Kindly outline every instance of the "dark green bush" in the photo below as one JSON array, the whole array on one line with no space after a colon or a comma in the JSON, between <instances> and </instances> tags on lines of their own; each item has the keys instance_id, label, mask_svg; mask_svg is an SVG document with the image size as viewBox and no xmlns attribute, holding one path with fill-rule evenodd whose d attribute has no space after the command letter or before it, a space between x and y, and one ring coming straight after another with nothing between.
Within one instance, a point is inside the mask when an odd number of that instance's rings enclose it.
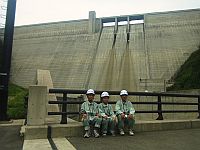
<instances>
[{"instance_id":1,"label":"dark green bush","mask_svg":"<svg viewBox=\"0 0 200 150\"><path fill-rule=\"evenodd\" d=\"M168 91L173 90L182 90L195 89L199 89L200 87L200 46L199 49L191 54L190 56L181 67L179 71L177 73L174 79L174 84L170 87L167 88Z\"/></svg>"},{"instance_id":2,"label":"dark green bush","mask_svg":"<svg viewBox=\"0 0 200 150\"><path fill-rule=\"evenodd\" d=\"M25 113L24 102L24 98L27 94L29 92L25 89L13 84L10 84L9 87L9 92L8 109L8 114L9 118L14 119L20 119L25 118Z\"/></svg>"}]
</instances>

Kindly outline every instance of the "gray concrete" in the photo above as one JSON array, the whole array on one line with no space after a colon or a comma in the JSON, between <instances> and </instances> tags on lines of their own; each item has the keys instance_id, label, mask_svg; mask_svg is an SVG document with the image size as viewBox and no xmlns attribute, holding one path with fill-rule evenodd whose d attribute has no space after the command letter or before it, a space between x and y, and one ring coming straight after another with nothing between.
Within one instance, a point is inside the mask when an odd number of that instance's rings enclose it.
<instances>
[{"instance_id":1,"label":"gray concrete","mask_svg":"<svg viewBox=\"0 0 200 150\"><path fill-rule=\"evenodd\" d=\"M55 138L59 137L63 137L67 135L68 136L81 136L82 134L82 124L69 118L68 119L68 124L52 124L52 123L47 125L33 125L35 126L26 125L22 126L21 129L20 134L25 137L24 138L25 140L40 139L46 139L48 136L48 125L51 127L51 136Z\"/></svg>"},{"instance_id":2,"label":"gray concrete","mask_svg":"<svg viewBox=\"0 0 200 150\"><path fill-rule=\"evenodd\" d=\"M52 148L50 144L49 143L48 139L36 139L34 140L24 140L23 149L24 150L52 150Z\"/></svg>"},{"instance_id":3,"label":"gray concrete","mask_svg":"<svg viewBox=\"0 0 200 150\"><path fill-rule=\"evenodd\" d=\"M53 138L52 141L54 143L54 147L52 147L52 145L50 143L48 139L40 139L28 140L24 140L23 149L24 150L52 150L52 149L54 150L56 146L56 149L59 150L75 150L74 146L65 138Z\"/></svg>"},{"instance_id":4,"label":"gray concrete","mask_svg":"<svg viewBox=\"0 0 200 150\"><path fill-rule=\"evenodd\" d=\"M196 120L163 120L139 121L137 119L134 129L137 132L156 131L172 130L189 129L200 128L200 120L198 119L194 119ZM73 137L82 137L83 135L83 127L81 122L69 121L68 124L49 124L49 125L51 128L51 137L54 138ZM42 139L47 137L47 126L24 126L25 130L24 137L26 140L37 139Z\"/></svg>"},{"instance_id":5,"label":"gray concrete","mask_svg":"<svg viewBox=\"0 0 200 150\"><path fill-rule=\"evenodd\" d=\"M58 150L76 150L72 144L65 138L53 138L53 140Z\"/></svg>"},{"instance_id":6,"label":"gray concrete","mask_svg":"<svg viewBox=\"0 0 200 150\"><path fill-rule=\"evenodd\" d=\"M47 108L46 110L45 123L60 123L61 117L62 116L52 116L48 115L48 112L59 112L60 110L59 111L59 106L55 104L53 105L49 105L48 102L51 101L57 101L56 94L51 93L47 93L46 108ZM45 86L47 86L47 90L48 92L50 88L53 88L53 83L50 72L48 71L50 70L42 70L38 69L37 72L35 84L36 82L36 85Z\"/></svg>"},{"instance_id":7,"label":"gray concrete","mask_svg":"<svg viewBox=\"0 0 200 150\"><path fill-rule=\"evenodd\" d=\"M2 125L0 122L0 146L1 144L0 149L3 150L21 150L23 145L23 140L19 133L20 131L20 127L22 126L18 125L4 125L6 124Z\"/></svg>"},{"instance_id":8,"label":"gray concrete","mask_svg":"<svg viewBox=\"0 0 200 150\"><path fill-rule=\"evenodd\" d=\"M35 73L37 69L41 69L50 70L55 87L60 87L74 89L83 89L94 88L98 90L111 89L121 90L122 88L126 88L130 91L141 91L145 90L145 84L138 79L147 79L147 87L149 91L164 91L164 80L171 78L192 52L196 50L199 44L200 17L198 8L197 10L180 11L161 13L156 13L144 14L144 29L142 24L134 24L130 25L130 41L128 51L126 47L126 26L118 26L117 38L114 53L111 49L114 29L109 31L105 26L98 46L99 32L91 34L88 33L88 20L81 20L35 25L24 26L15 28L12 62L11 76L12 82L22 86L27 87L33 82ZM127 72L127 76L119 72L120 66L122 70L132 70ZM128 78L129 82L122 84L122 78ZM111 76L109 81L104 77L108 72ZM99 26L100 19L96 18L96 26ZM101 85L97 84L96 81L102 81ZM107 63L113 57L113 62ZM111 66L115 67L109 73ZM120 83L113 84L116 80ZM90 65L94 65L93 70ZM96 74L94 70L99 70ZM107 41L111 41L109 45Z\"/></svg>"},{"instance_id":9,"label":"gray concrete","mask_svg":"<svg viewBox=\"0 0 200 150\"><path fill-rule=\"evenodd\" d=\"M135 136L131 137L127 135L123 136L116 135L118 136L114 137L110 136L97 138L92 137L88 139L85 139L82 137L60 138L53 138L52 141L55 147L59 150L75 150L73 149L82 150L94 150L92 149L100 150L104 149L115 150L121 149L122 150L132 149L143 150L161 150L159 149L166 150L187 150L189 149L194 150L198 150L200 145L199 141L200 135L200 129L189 129L187 130L181 130L165 131L143 132L136 132ZM34 140L25 140L24 142L23 149L26 150L32 150L43 149L47 150L52 149L51 145L47 139L36 139Z\"/></svg>"},{"instance_id":10,"label":"gray concrete","mask_svg":"<svg viewBox=\"0 0 200 150\"><path fill-rule=\"evenodd\" d=\"M51 131L51 136L54 138L64 137L66 136L70 137L77 136L82 136L83 134L83 128L82 123L78 122L73 123L65 124L50 125L52 130Z\"/></svg>"},{"instance_id":11,"label":"gray concrete","mask_svg":"<svg viewBox=\"0 0 200 150\"><path fill-rule=\"evenodd\" d=\"M24 138L26 140L39 139L43 139L47 138L48 128L48 126L47 125L43 125L41 126L23 126L24 130L24 134L23 132Z\"/></svg>"},{"instance_id":12,"label":"gray concrete","mask_svg":"<svg viewBox=\"0 0 200 150\"><path fill-rule=\"evenodd\" d=\"M79 21L58 23L40 25L19 27L15 28L14 44L13 48L12 71L11 80L15 83L24 87L27 87L34 82L35 76L37 69L49 70L51 74L54 86L55 87L63 87L77 89L85 89L85 81L87 78L88 72L88 68L91 63L91 59L93 56L93 51L96 46L96 40L99 34L98 33L90 35L88 33L88 20ZM20 67L21 69L17 68Z\"/></svg>"},{"instance_id":13,"label":"gray concrete","mask_svg":"<svg viewBox=\"0 0 200 150\"><path fill-rule=\"evenodd\" d=\"M27 125L44 125L45 123L46 112L47 94L47 86L38 86L34 85L36 86L30 86L29 89L28 107L27 120Z\"/></svg>"},{"instance_id":14,"label":"gray concrete","mask_svg":"<svg viewBox=\"0 0 200 150\"><path fill-rule=\"evenodd\" d=\"M199 150L200 144L199 140L200 136L200 129L189 129L187 130L178 130L170 131L148 132L144 132L136 133L136 135L132 137L128 136L107 137L94 138L85 139L81 137L77 137L69 138L68 139L74 146L76 149L81 150L94 150L92 149L99 150L105 149L114 150L129 150L133 149L140 150L171 150Z\"/></svg>"},{"instance_id":15,"label":"gray concrete","mask_svg":"<svg viewBox=\"0 0 200 150\"><path fill-rule=\"evenodd\" d=\"M96 12L94 11L90 11L89 14L89 21L88 28L88 32L91 34L96 32Z\"/></svg>"},{"instance_id":16,"label":"gray concrete","mask_svg":"<svg viewBox=\"0 0 200 150\"><path fill-rule=\"evenodd\" d=\"M127 44L127 25L119 26L118 27L116 40L114 44L114 36L115 26L109 27L103 27L101 31L97 29L101 24L101 18L96 18L96 28L97 33L89 33L89 19L34 25L16 27L15 31L13 49L11 75L11 81L16 84L27 87L33 83L37 69L49 70L51 74L54 87L72 89L85 89L92 88L96 90L117 90L126 89L129 91L143 91L146 89L149 91L164 91L164 81L171 78L190 55L190 54L196 50L199 45L200 29L200 9L194 10L180 11L157 13L141 14L144 18L144 24L130 24L130 40ZM176 113L172 114L164 114L164 119L193 119L197 117L197 113ZM162 108L169 110L196 109L196 106L177 106L169 105ZM155 119L158 114L138 114L136 118L140 120ZM136 110L157 110L156 105L135 105ZM131 97L130 101L157 101L156 97ZM163 99L166 101L194 102L197 101L193 99L169 98ZM113 97L110 99L116 101L120 97ZM114 20L121 17L110 17Z\"/></svg>"},{"instance_id":17,"label":"gray concrete","mask_svg":"<svg viewBox=\"0 0 200 150\"><path fill-rule=\"evenodd\" d=\"M47 125L42 125L44 126L24 126L24 133L23 133L25 141L26 140L39 139L43 139L47 138L47 130L48 132L47 128L48 129Z\"/></svg>"}]
</instances>

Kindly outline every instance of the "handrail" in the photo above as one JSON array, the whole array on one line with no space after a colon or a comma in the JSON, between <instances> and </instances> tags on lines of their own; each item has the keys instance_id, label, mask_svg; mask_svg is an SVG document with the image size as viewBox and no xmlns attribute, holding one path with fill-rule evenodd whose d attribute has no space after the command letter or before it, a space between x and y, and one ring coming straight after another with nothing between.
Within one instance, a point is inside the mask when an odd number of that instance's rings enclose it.
<instances>
[{"instance_id":1,"label":"handrail","mask_svg":"<svg viewBox=\"0 0 200 150\"><path fill-rule=\"evenodd\" d=\"M142 96L159 96L174 97L194 97L198 98L200 95L190 94L176 93L160 92L128 92L129 95ZM86 90L77 90L65 89L56 88L52 89L49 89L49 93L55 93L60 94L64 93L69 94L84 94L88 91ZM119 95L120 91L106 91L111 95ZM100 94L105 91L95 91L96 94Z\"/></svg>"},{"instance_id":2,"label":"handrail","mask_svg":"<svg viewBox=\"0 0 200 150\"><path fill-rule=\"evenodd\" d=\"M158 117L157 120L163 120L163 116L162 113L187 113L196 112L198 113L198 117L200 120L200 95L180 93L157 92L156 92L129 92L129 95L132 96L138 96L157 97L157 102L153 101L149 102L140 101L142 102L132 102L132 104L136 104L147 105L151 104L153 105L157 105L157 110L150 110L152 111L146 110L141 110L143 111L136 110L136 113L158 113ZM67 124L67 115L70 114L79 114L79 112L68 112L67 109L67 105L70 104L81 104L85 101L78 101L76 102L67 100L67 94L85 94L86 92L86 90L77 90L65 89L55 88L53 89L49 89L49 93L59 94L63 94L63 101L59 100L60 101L49 101L49 104L61 104L62 106L62 112L48 112L48 115L62 115L61 124ZM199 109L195 110L162 110L162 105L197 105ZM162 102L162 97L180 97L197 98L198 100L198 102L187 102L189 103L183 102ZM111 95L119 95L120 91L106 91ZM96 94L100 94L104 91L95 91ZM117 102L111 101L113 102L109 102L109 104L114 104ZM100 101L95 101L98 103L100 103Z\"/></svg>"}]
</instances>

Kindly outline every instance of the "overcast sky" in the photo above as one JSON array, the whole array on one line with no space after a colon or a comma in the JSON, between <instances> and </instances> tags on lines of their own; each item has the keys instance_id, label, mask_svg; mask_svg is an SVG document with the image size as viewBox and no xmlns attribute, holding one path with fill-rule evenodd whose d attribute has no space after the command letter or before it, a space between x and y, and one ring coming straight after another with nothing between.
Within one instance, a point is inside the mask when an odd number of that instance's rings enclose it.
<instances>
[{"instance_id":1,"label":"overcast sky","mask_svg":"<svg viewBox=\"0 0 200 150\"><path fill-rule=\"evenodd\" d=\"M152 12L165 11L177 10L188 9L200 8L200 0L17 0L17 5L15 25L35 24L40 23L48 22L63 21L69 20L84 19L88 18L88 12L92 10L96 11L97 17L113 16L133 14Z\"/></svg>"}]
</instances>

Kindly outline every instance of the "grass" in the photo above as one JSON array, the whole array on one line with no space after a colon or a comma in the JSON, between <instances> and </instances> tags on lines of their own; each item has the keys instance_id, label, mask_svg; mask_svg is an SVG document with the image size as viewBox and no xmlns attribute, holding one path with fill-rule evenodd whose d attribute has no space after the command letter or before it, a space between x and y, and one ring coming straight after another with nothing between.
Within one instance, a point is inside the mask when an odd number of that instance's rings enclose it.
<instances>
[{"instance_id":1,"label":"grass","mask_svg":"<svg viewBox=\"0 0 200 150\"><path fill-rule=\"evenodd\" d=\"M9 87L9 91L8 108L8 117L12 119L20 119L25 118L25 114L26 114L24 106L24 98L27 94L28 92L28 90L16 85L12 84L10 84Z\"/></svg>"},{"instance_id":2,"label":"grass","mask_svg":"<svg viewBox=\"0 0 200 150\"><path fill-rule=\"evenodd\" d=\"M174 79L174 84L170 87L167 88L168 91L181 90L198 89L200 89L200 45L198 49L199 50L197 50L190 55L190 56L180 68L176 75Z\"/></svg>"}]
</instances>

